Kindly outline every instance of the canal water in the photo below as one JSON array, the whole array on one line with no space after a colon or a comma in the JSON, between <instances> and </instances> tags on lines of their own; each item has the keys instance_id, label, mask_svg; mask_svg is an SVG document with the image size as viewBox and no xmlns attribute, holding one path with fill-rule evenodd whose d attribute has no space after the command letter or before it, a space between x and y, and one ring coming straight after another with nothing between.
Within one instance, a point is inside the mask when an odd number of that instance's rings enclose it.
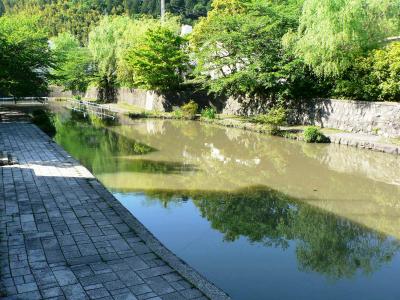
<instances>
[{"instance_id":1,"label":"canal water","mask_svg":"<svg viewBox=\"0 0 400 300\"><path fill-rule=\"evenodd\" d=\"M192 121L142 120L121 119L119 124L107 124L95 118L85 119L74 113L56 111L55 120L57 132L54 140L83 164L168 248L229 294L235 299L400 299L400 157L337 145L313 145L230 128L226 128Z\"/></svg>"}]
</instances>

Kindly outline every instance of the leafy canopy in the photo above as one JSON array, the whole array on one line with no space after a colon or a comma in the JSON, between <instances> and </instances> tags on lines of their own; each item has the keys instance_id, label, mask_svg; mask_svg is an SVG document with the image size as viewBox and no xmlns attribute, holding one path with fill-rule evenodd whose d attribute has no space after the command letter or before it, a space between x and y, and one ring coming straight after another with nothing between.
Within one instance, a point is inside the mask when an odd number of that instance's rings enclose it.
<instances>
[{"instance_id":1,"label":"leafy canopy","mask_svg":"<svg viewBox=\"0 0 400 300\"><path fill-rule=\"evenodd\" d=\"M185 40L181 37L169 29L162 26L146 31L143 42L132 48L128 53L127 60L132 70L133 76L133 82L135 86L148 89L155 90L159 92L164 92L177 90L183 81L185 72L188 65L188 56L184 49Z\"/></svg>"},{"instance_id":2,"label":"leafy canopy","mask_svg":"<svg viewBox=\"0 0 400 300\"><path fill-rule=\"evenodd\" d=\"M136 47L144 42L146 34L150 29L160 27L160 20L151 17L143 16L143 17L131 20L130 21L120 41L116 46L117 64L117 73L118 81L123 85L131 87L135 84L133 80L134 75L127 59L130 49ZM167 14L162 25L163 27L168 29L176 34L180 33L180 21L178 17Z\"/></svg>"},{"instance_id":3,"label":"leafy canopy","mask_svg":"<svg viewBox=\"0 0 400 300\"><path fill-rule=\"evenodd\" d=\"M357 58L349 69L338 79L333 92L337 96L361 100L374 101L398 101L400 97L400 42L392 43L381 49L377 49L370 52L367 56Z\"/></svg>"},{"instance_id":4,"label":"leafy canopy","mask_svg":"<svg viewBox=\"0 0 400 300\"><path fill-rule=\"evenodd\" d=\"M316 0L305 0L303 7L298 30L298 38L296 42L296 48L297 52L304 60L318 75L327 76L338 76L353 64L356 58L366 54L370 50L375 48L382 44L387 37L393 35L398 35L400 32L399 22L398 18L400 13L400 2L391 0L328 0L324 1Z\"/></svg>"},{"instance_id":5,"label":"leafy canopy","mask_svg":"<svg viewBox=\"0 0 400 300\"><path fill-rule=\"evenodd\" d=\"M49 67L53 66L53 59L48 44L46 34L38 22L38 18L24 13L14 15L5 15L0 18L0 94L18 96L37 95L45 92L47 89L48 80L50 76L49 71Z\"/></svg>"},{"instance_id":6,"label":"leafy canopy","mask_svg":"<svg viewBox=\"0 0 400 300\"><path fill-rule=\"evenodd\" d=\"M69 33L63 33L52 39L53 51L57 63L57 67L53 71L55 78L54 82L59 85L63 86L67 90L85 92L92 78L91 58L90 53L87 48L81 47L76 37Z\"/></svg>"},{"instance_id":7,"label":"leafy canopy","mask_svg":"<svg viewBox=\"0 0 400 300\"><path fill-rule=\"evenodd\" d=\"M115 87L122 85L132 87L138 85L139 80L135 77L134 70L128 57L132 57L130 49L134 48L146 43L147 33L151 28L158 28L160 25L160 20L148 17L144 17L133 20L126 16L105 16L100 22L89 34L89 41L88 48L93 59L96 70L97 84L100 88L101 93L100 97L104 100L112 101L115 96ZM180 27L178 18L168 15L162 27L175 36L179 31ZM159 43L169 42L162 39ZM165 51L169 51L166 47Z\"/></svg>"},{"instance_id":8,"label":"leafy canopy","mask_svg":"<svg viewBox=\"0 0 400 300\"><path fill-rule=\"evenodd\" d=\"M94 62L96 69L96 81L100 91L99 96L100 100L113 101L116 95L116 87L118 86L117 77L117 49L118 49L125 31L130 21L129 17L123 16L105 16L100 22L89 34L89 42L88 47Z\"/></svg>"},{"instance_id":9,"label":"leafy canopy","mask_svg":"<svg viewBox=\"0 0 400 300\"><path fill-rule=\"evenodd\" d=\"M301 60L295 58L290 51L285 51L282 45L282 37L289 31L297 28L297 20L299 13L299 7L297 1L282 1L277 4L275 1L235 0L217 0L213 2L212 9L206 18L201 19L195 28L191 38L191 47L195 54L197 65L195 72L197 80L203 83L210 91L229 96L238 96L242 95L252 98L254 103L249 105L259 106L261 97L275 102L291 98L301 98L312 92L316 81L309 70L303 65Z\"/></svg>"}]
</instances>

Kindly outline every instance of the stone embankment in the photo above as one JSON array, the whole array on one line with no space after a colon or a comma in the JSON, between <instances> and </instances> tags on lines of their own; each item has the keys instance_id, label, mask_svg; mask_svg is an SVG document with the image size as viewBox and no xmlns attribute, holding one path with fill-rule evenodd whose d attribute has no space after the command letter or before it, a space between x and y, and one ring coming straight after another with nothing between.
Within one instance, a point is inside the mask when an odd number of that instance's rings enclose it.
<instances>
[{"instance_id":1,"label":"stone embankment","mask_svg":"<svg viewBox=\"0 0 400 300\"><path fill-rule=\"evenodd\" d=\"M315 125L327 128L332 128L355 133L368 134L389 137L400 137L400 103L396 102L373 102L331 99L315 99L312 101L306 102L291 111L290 118L292 123L298 125ZM239 102L237 99L229 98L225 105L223 113L229 115L243 115L255 114L265 112L261 106L254 109L248 109L244 106L246 102Z\"/></svg>"},{"instance_id":2,"label":"stone embankment","mask_svg":"<svg viewBox=\"0 0 400 300\"><path fill-rule=\"evenodd\" d=\"M324 109L304 111L299 111L295 117L297 123L318 125L330 129L340 129L344 132L325 133L330 139L332 143L398 155L400 155L400 104L396 103L382 103L376 102L372 104L363 106L364 108L359 112L356 107L360 104L356 101L332 100L324 100ZM247 121L246 118L231 118L223 115L219 118L212 120L203 120L203 121L228 127L233 127L263 133L267 133L270 131L262 125ZM122 114L130 114L138 118L152 118L173 119L177 118L170 113L155 111L145 112L136 112L141 109L136 106L134 112L117 104L105 104L104 106L111 111ZM302 140L301 135L290 137L295 139ZM398 138L397 143L391 141L390 138ZM349 112L345 111L350 104ZM350 115L354 115L353 122L350 116ZM330 106L326 103L335 103ZM365 107L371 107L369 110ZM290 126L286 129L290 130Z\"/></svg>"},{"instance_id":3,"label":"stone embankment","mask_svg":"<svg viewBox=\"0 0 400 300\"><path fill-rule=\"evenodd\" d=\"M400 144L391 143L382 139L382 137L376 135L372 135L360 133L342 132L330 132L324 134L329 137L329 138L332 143L354 147L397 155L400 155ZM240 128L241 129L264 133L269 131L262 125L249 122L245 122L241 120L237 119L218 119L211 121L212 123L228 127ZM302 135L292 136L293 139L302 140ZM290 131L290 127L286 127L285 129Z\"/></svg>"}]
</instances>

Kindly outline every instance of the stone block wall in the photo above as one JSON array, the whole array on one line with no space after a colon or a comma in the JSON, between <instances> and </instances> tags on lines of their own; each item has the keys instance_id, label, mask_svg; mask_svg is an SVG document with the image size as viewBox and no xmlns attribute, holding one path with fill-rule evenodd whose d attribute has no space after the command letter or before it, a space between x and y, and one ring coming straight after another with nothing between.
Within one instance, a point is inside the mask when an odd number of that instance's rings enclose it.
<instances>
[{"instance_id":1,"label":"stone block wall","mask_svg":"<svg viewBox=\"0 0 400 300\"><path fill-rule=\"evenodd\" d=\"M138 89L119 88L117 92L117 103L125 103L133 105L146 110L150 110L165 111L166 101L164 97L155 93L154 91L150 91ZM91 98L96 99L98 92L96 87L91 87L86 91L85 98Z\"/></svg>"},{"instance_id":2,"label":"stone block wall","mask_svg":"<svg viewBox=\"0 0 400 300\"><path fill-rule=\"evenodd\" d=\"M332 128L359 133L374 134L390 137L400 137L400 103L392 102L372 102L329 99L314 99L313 101L304 104L292 110L290 117L290 123L298 125L317 125L328 128ZM226 102L222 112L228 115L251 115L266 112L267 103L260 101L252 101L259 104L251 107L249 99L241 99L229 98Z\"/></svg>"},{"instance_id":3,"label":"stone block wall","mask_svg":"<svg viewBox=\"0 0 400 300\"><path fill-rule=\"evenodd\" d=\"M117 102L127 103L142 108L146 110L150 110L165 111L166 105L166 100L164 96L158 94L153 91L142 90L138 89L120 88L118 91Z\"/></svg>"},{"instance_id":4,"label":"stone block wall","mask_svg":"<svg viewBox=\"0 0 400 300\"><path fill-rule=\"evenodd\" d=\"M295 118L298 124L313 124L329 128L334 128L357 133L375 134L390 137L400 137L400 103L390 102L374 102L327 99L318 99L312 104L302 108L295 112Z\"/></svg>"},{"instance_id":5,"label":"stone block wall","mask_svg":"<svg viewBox=\"0 0 400 300\"><path fill-rule=\"evenodd\" d=\"M130 104L146 110L151 110L164 111L169 104L166 100L164 96L158 94L153 91L149 91L145 90L124 88L119 88L117 94L117 102ZM70 91L64 91L61 87L53 86L50 89L49 97L58 98L56 97L69 98L74 94ZM84 98L91 99L97 99L98 93L98 89L95 87L89 87L84 95L80 95Z\"/></svg>"},{"instance_id":6,"label":"stone block wall","mask_svg":"<svg viewBox=\"0 0 400 300\"><path fill-rule=\"evenodd\" d=\"M392 102L374 102L326 99L314 99L314 100L298 107L291 112L290 119L290 123L307 125L311 124L329 128L334 128L357 133L375 134L390 137L400 137L400 103ZM171 108L176 103L183 103L190 97L184 94L180 95L180 99L173 99L173 97L168 97L168 102L165 96L159 95L153 91L142 90L138 89L120 88L118 90L117 101L130 104L148 110L164 111ZM220 103L224 105L221 110L224 114L233 115L248 115L260 113L265 113L269 103L261 101L249 101L252 99L236 99L232 97ZM53 87L49 96L56 97L72 97L72 92L65 92L57 87ZM94 87L90 87L85 94L85 98L97 98L97 89ZM207 97L202 95L196 101L200 99L204 102L204 106L211 105L205 101Z\"/></svg>"},{"instance_id":7,"label":"stone block wall","mask_svg":"<svg viewBox=\"0 0 400 300\"><path fill-rule=\"evenodd\" d=\"M59 98L72 97L73 95L74 94L70 91L65 91L62 87L56 86L50 86L49 91L48 97Z\"/></svg>"}]
</instances>

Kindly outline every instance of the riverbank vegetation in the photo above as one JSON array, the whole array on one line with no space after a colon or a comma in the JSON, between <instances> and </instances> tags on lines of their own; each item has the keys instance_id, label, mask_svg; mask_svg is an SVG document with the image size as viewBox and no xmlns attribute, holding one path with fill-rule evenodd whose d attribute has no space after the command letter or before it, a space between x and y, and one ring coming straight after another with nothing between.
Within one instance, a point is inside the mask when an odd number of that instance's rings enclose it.
<instances>
[{"instance_id":1,"label":"riverbank vegetation","mask_svg":"<svg viewBox=\"0 0 400 300\"><path fill-rule=\"evenodd\" d=\"M251 111L265 111L273 107L297 107L316 97L332 97L367 100L400 101L400 44L398 36L400 32L400 2L385 0L328 1L310 0L259 1L255 0L215 0L167 1L167 15L162 23L159 18L159 1L113 0L57 0L53 1L31 0L0 0L0 73L0 95L13 96L44 93L49 84L57 84L76 93L83 93L90 86L98 87L100 101L114 102L118 87L151 89L161 94L182 96L182 90L209 92L213 98L224 99L234 97ZM181 24L193 24L193 33L181 36ZM181 102L189 102L190 97Z\"/></svg>"}]
</instances>

